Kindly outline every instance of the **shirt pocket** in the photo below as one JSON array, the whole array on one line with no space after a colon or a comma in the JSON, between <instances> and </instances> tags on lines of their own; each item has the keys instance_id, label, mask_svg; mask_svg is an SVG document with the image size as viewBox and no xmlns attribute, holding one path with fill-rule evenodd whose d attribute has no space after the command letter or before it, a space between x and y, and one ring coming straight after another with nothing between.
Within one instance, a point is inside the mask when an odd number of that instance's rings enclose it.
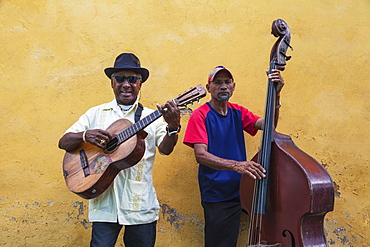
<instances>
[{"instance_id":1,"label":"shirt pocket","mask_svg":"<svg viewBox=\"0 0 370 247\"><path fill-rule=\"evenodd\" d=\"M148 210L148 182L138 181L127 179L125 182L123 193L121 200L121 207L123 210L135 212L140 211Z\"/></svg>"},{"instance_id":2,"label":"shirt pocket","mask_svg":"<svg viewBox=\"0 0 370 247\"><path fill-rule=\"evenodd\" d=\"M106 192L97 197L90 200L90 206L92 209L93 210L99 210L109 207L111 203L111 198L110 193L107 193L107 190Z\"/></svg>"}]
</instances>

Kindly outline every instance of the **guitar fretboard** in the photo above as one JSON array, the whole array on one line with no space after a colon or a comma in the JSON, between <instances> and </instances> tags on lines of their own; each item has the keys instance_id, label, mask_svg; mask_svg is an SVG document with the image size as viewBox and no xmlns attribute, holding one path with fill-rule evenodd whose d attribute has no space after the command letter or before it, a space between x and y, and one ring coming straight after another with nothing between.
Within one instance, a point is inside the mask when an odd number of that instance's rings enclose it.
<instances>
[{"instance_id":1,"label":"guitar fretboard","mask_svg":"<svg viewBox=\"0 0 370 247\"><path fill-rule=\"evenodd\" d=\"M118 142L117 146L118 145L124 142L131 137L146 127L157 119L162 116L162 113L158 110L157 110L152 113L135 123L123 131L118 134L117 133Z\"/></svg>"}]
</instances>

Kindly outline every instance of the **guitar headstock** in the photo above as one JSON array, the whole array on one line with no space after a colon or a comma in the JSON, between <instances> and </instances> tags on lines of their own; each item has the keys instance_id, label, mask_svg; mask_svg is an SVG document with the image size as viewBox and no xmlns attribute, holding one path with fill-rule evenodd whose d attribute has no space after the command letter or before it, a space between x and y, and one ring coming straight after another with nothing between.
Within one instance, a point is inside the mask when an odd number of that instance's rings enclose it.
<instances>
[{"instance_id":1,"label":"guitar headstock","mask_svg":"<svg viewBox=\"0 0 370 247\"><path fill-rule=\"evenodd\" d=\"M191 88L185 92L181 94L173 100L179 108L182 107L187 107L187 105L199 100L200 99L206 96L206 91L204 87L199 84L196 86Z\"/></svg>"}]
</instances>

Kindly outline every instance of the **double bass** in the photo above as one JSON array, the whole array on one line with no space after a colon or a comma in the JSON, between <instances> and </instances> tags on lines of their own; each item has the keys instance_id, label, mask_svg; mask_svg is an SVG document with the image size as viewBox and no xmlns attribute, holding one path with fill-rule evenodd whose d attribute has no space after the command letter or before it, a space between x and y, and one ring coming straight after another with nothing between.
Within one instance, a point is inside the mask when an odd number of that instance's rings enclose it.
<instances>
[{"instance_id":1,"label":"double bass","mask_svg":"<svg viewBox=\"0 0 370 247\"><path fill-rule=\"evenodd\" d=\"M266 178L255 180L246 175L242 175L240 186L240 197L243 210L249 215L250 219L248 242L248 246L281 246L285 247L316 246L327 246L323 224L326 213L333 210L334 200L334 187L330 176L320 163L297 147L289 136L276 132L274 124L277 97L274 82L268 79L267 92L263 131L259 150L252 160L262 165L266 171ZM270 66L269 70L276 69L283 71L287 61L291 58L285 55L290 43L290 30L285 20L277 19L272 24L272 34L278 38L271 51L270 58Z\"/></svg>"}]
</instances>

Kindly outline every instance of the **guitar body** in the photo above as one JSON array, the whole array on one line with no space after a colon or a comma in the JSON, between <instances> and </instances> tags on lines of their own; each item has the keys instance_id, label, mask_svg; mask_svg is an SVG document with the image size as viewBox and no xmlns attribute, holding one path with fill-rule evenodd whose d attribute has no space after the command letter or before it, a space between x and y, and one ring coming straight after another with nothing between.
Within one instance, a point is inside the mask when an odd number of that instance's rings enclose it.
<instances>
[{"instance_id":1,"label":"guitar body","mask_svg":"<svg viewBox=\"0 0 370 247\"><path fill-rule=\"evenodd\" d=\"M139 162L143 156L145 151L145 143L144 139L147 134L144 130L140 130L139 132L128 139L111 152L108 152L89 143L83 143L73 151L65 153L63 163L63 171L66 184L69 190L86 199L90 199L98 196L104 192L110 185L118 173L122 170L133 166ZM121 119L116 121L106 129L114 136L131 126L132 124L129 120Z\"/></svg>"}]
</instances>

